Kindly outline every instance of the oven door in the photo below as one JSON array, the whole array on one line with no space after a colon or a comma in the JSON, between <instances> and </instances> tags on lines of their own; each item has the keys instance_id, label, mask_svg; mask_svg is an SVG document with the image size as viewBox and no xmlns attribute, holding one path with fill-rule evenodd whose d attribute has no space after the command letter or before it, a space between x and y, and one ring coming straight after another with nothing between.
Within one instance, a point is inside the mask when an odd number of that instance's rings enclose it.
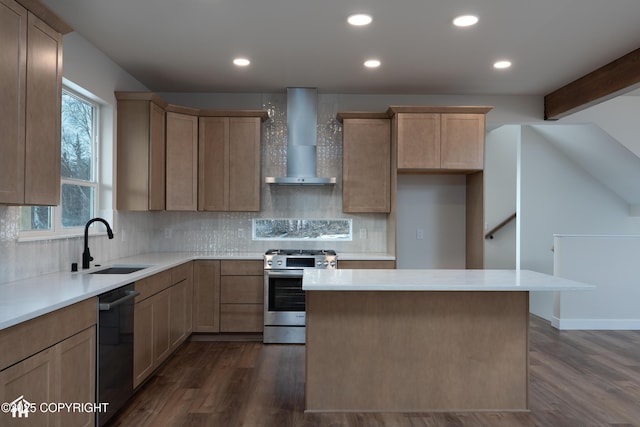
<instances>
[{"instance_id":1,"label":"oven door","mask_svg":"<svg viewBox=\"0 0 640 427\"><path fill-rule=\"evenodd\" d=\"M303 269L294 269L292 270L265 270L264 310L265 314L264 320L266 326L305 326L305 291L302 290L302 285Z\"/></svg>"}]
</instances>

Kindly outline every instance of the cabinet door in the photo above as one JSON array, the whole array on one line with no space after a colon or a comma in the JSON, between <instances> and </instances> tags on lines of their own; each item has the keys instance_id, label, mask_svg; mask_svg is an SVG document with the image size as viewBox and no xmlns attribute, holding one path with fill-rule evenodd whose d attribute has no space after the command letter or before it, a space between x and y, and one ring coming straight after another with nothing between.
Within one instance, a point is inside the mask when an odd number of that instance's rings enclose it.
<instances>
[{"instance_id":1,"label":"cabinet door","mask_svg":"<svg viewBox=\"0 0 640 427\"><path fill-rule=\"evenodd\" d=\"M200 117L199 122L199 166L198 209L208 211L229 211L229 182L228 178L229 148L228 140L229 136L229 119L224 117Z\"/></svg>"},{"instance_id":2,"label":"cabinet door","mask_svg":"<svg viewBox=\"0 0 640 427\"><path fill-rule=\"evenodd\" d=\"M56 383L58 388L57 393L59 402L91 402L95 401L96 343L96 330L94 326L79 333L59 343L56 347L59 362ZM61 426L94 426L95 414L88 412L69 412L63 411L59 413Z\"/></svg>"},{"instance_id":3,"label":"cabinet door","mask_svg":"<svg viewBox=\"0 0 640 427\"><path fill-rule=\"evenodd\" d=\"M197 117L186 114L171 112L166 112L166 209L180 211L195 211L197 207L198 147Z\"/></svg>"},{"instance_id":4,"label":"cabinet door","mask_svg":"<svg viewBox=\"0 0 640 427\"><path fill-rule=\"evenodd\" d=\"M24 129L25 123L25 92L24 88L26 76L27 11L13 0L0 0L0 54L0 122L0 171L0 203L7 204L24 204L24 183L25 149Z\"/></svg>"},{"instance_id":5,"label":"cabinet door","mask_svg":"<svg viewBox=\"0 0 640 427\"><path fill-rule=\"evenodd\" d=\"M256 212L260 211L261 170L260 153L261 122L259 118L247 118L231 117L229 123L229 211L235 211Z\"/></svg>"},{"instance_id":6,"label":"cabinet door","mask_svg":"<svg viewBox=\"0 0 640 427\"><path fill-rule=\"evenodd\" d=\"M149 167L148 188L148 210L165 210L165 176L166 172L165 155L165 113L164 109L154 103L150 103L149 118L149 156L148 163ZM146 158L137 158L138 162L143 162L147 160Z\"/></svg>"},{"instance_id":7,"label":"cabinet door","mask_svg":"<svg viewBox=\"0 0 640 427\"><path fill-rule=\"evenodd\" d=\"M43 402L59 402L56 398L56 386L54 373L56 369L55 347L50 347L0 372L0 401L4 403L11 403L21 396L29 403L36 404ZM28 413L29 425L40 426L54 425L55 413L37 411ZM12 418L11 414L1 412L3 422L8 421L8 425L21 425L25 418Z\"/></svg>"},{"instance_id":8,"label":"cabinet door","mask_svg":"<svg viewBox=\"0 0 640 427\"><path fill-rule=\"evenodd\" d=\"M148 100L126 99L127 94L115 93L118 98L117 113L117 209L132 211L165 210L165 113L163 108Z\"/></svg>"},{"instance_id":9,"label":"cabinet door","mask_svg":"<svg viewBox=\"0 0 640 427\"><path fill-rule=\"evenodd\" d=\"M485 114L441 114L441 167L444 169L467 170L482 170L484 166Z\"/></svg>"},{"instance_id":10,"label":"cabinet door","mask_svg":"<svg viewBox=\"0 0 640 427\"><path fill-rule=\"evenodd\" d=\"M260 170L260 118L248 117L201 117L199 127L199 201L198 206L199 210L216 211L260 211L260 204L261 175Z\"/></svg>"},{"instance_id":11,"label":"cabinet door","mask_svg":"<svg viewBox=\"0 0 640 427\"><path fill-rule=\"evenodd\" d=\"M154 345L153 322L153 301L150 297L144 300L135 304L134 309L134 364L133 368L134 374L134 388L140 384L150 375L154 368L154 358L153 349Z\"/></svg>"},{"instance_id":12,"label":"cabinet door","mask_svg":"<svg viewBox=\"0 0 640 427\"><path fill-rule=\"evenodd\" d=\"M154 367L156 367L169 356L171 348L170 327L170 303L171 289L166 289L150 298L153 302L153 336L154 344L153 348L154 356Z\"/></svg>"},{"instance_id":13,"label":"cabinet door","mask_svg":"<svg viewBox=\"0 0 640 427\"><path fill-rule=\"evenodd\" d=\"M34 205L57 205L60 201L60 149L62 74L62 36L30 12L28 16L27 59L26 121L25 142L25 204Z\"/></svg>"},{"instance_id":14,"label":"cabinet door","mask_svg":"<svg viewBox=\"0 0 640 427\"><path fill-rule=\"evenodd\" d=\"M343 129L343 212L381 212L386 213L390 212L391 160L390 123L388 119L345 119Z\"/></svg>"},{"instance_id":15,"label":"cabinet door","mask_svg":"<svg viewBox=\"0 0 640 427\"><path fill-rule=\"evenodd\" d=\"M186 339L188 326L187 315L190 323L191 321L191 314L188 310L189 300L193 296L188 292L193 289L188 285L188 280L184 280L170 287L170 345L172 349L176 348Z\"/></svg>"},{"instance_id":16,"label":"cabinet door","mask_svg":"<svg viewBox=\"0 0 640 427\"><path fill-rule=\"evenodd\" d=\"M397 139L398 170L425 169L440 169L440 114L432 113L396 113Z\"/></svg>"},{"instance_id":17,"label":"cabinet door","mask_svg":"<svg viewBox=\"0 0 640 427\"><path fill-rule=\"evenodd\" d=\"M193 305L193 332L220 332L220 261L216 260L200 260L194 262Z\"/></svg>"}]
</instances>

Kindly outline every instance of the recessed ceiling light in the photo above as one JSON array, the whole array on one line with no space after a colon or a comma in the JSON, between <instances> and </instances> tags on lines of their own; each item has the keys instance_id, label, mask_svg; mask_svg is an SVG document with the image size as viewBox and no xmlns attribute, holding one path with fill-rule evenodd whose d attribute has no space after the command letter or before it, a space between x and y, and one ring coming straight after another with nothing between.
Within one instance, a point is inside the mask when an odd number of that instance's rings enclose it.
<instances>
[{"instance_id":1,"label":"recessed ceiling light","mask_svg":"<svg viewBox=\"0 0 640 427\"><path fill-rule=\"evenodd\" d=\"M493 65L494 68L499 69L503 69L510 68L512 64L510 61L506 60L502 60L495 62Z\"/></svg>"},{"instance_id":2,"label":"recessed ceiling light","mask_svg":"<svg viewBox=\"0 0 640 427\"><path fill-rule=\"evenodd\" d=\"M462 16L456 17L453 21L453 25L460 27L465 27L475 25L478 21L478 17L477 17L473 15L464 15Z\"/></svg>"},{"instance_id":3,"label":"recessed ceiling light","mask_svg":"<svg viewBox=\"0 0 640 427\"><path fill-rule=\"evenodd\" d=\"M250 64L250 60L246 58L235 58L233 61L233 63L237 66L243 66L241 67L247 66Z\"/></svg>"},{"instance_id":4,"label":"recessed ceiling light","mask_svg":"<svg viewBox=\"0 0 640 427\"><path fill-rule=\"evenodd\" d=\"M382 63L378 60L372 59L364 62L364 66L368 68L376 68L380 66L381 64Z\"/></svg>"},{"instance_id":5,"label":"recessed ceiling light","mask_svg":"<svg viewBox=\"0 0 640 427\"><path fill-rule=\"evenodd\" d=\"M348 17L348 23L355 26L362 26L370 24L372 22L372 18L370 15L364 14L353 14Z\"/></svg>"}]
</instances>

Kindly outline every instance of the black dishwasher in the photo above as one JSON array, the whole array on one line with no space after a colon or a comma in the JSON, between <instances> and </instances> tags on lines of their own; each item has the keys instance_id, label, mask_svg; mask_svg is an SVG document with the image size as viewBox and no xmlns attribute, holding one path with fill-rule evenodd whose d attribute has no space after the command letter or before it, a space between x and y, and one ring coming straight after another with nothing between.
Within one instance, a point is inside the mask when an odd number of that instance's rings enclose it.
<instances>
[{"instance_id":1,"label":"black dishwasher","mask_svg":"<svg viewBox=\"0 0 640 427\"><path fill-rule=\"evenodd\" d=\"M133 340L134 318L134 297L140 293L134 290L134 284L131 283L99 296L98 336L97 343L98 348L96 402L108 404L105 412L97 412L97 426L103 426L121 408L133 393Z\"/></svg>"}]
</instances>

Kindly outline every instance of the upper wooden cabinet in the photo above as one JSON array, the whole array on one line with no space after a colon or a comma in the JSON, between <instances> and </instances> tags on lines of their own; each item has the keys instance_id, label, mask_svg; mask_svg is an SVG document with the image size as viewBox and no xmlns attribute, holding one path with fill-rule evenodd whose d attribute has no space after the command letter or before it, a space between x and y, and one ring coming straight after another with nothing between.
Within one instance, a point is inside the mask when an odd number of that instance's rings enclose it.
<instances>
[{"instance_id":1,"label":"upper wooden cabinet","mask_svg":"<svg viewBox=\"0 0 640 427\"><path fill-rule=\"evenodd\" d=\"M261 170L260 161L261 123L267 117L264 111L246 112L241 116L222 116L233 112L209 112L201 112L199 123L198 209L205 211L260 211Z\"/></svg>"},{"instance_id":2,"label":"upper wooden cabinet","mask_svg":"<svg viewBox=\"0 0 640 427\"><path fill-rule=\"evenodd\" d=\"M385 213L391 212L391 148L390 121L385 113L339 113L337 118L343 122L343 212L352 213L376 212Z\"/></svg>"},{"instance_id":3,"label":"upper wooden cabinet","mask_svg":"<svg viewBox=\"0 0 640 427\"><path fill-rule=\"evenodd\" d=\"M0 94L0 153L0 171L0 203L24 205L57 205L60 201L60 141L62 74L62 33L71 31L70 27L60 24L59 20L44 7L38 12L42 17L51 17L56 29L13 0L0 0Z\"/></svg>"},{"instance_id":4,"label":"upper wooden cabinet","mask_svg":"<svg viewBox=\"0 0 640 427\"><path fill-rule=\"evenodd\" d=\"M181 211L197 211L198 145L198 122L197 111L181 107L177 108L168 105L166 116L166 210Z\"/></svg>"},{"instance_id":5,"label":"upper wooden cabinet","mask_svg":"<svg viewBox=\"0 0 640 427\"><path fill-rule=\"evenodd\" d=\"M260 110L200 110L168 104L151 92L115 92L118 101L117 184L117 209L138 211L159 210L192 211L198 210L215 211L259 211L261 183L260 162L261 122L268 118L267 112Z\"/></svg>"},{"instance_id":6,"label":"upper wooden cabinet","mask_svg":"<svg viewBox=\"0 0 640 427\"><path fill-rule=\"evenodd\" d=\"M117 193L116 209L132 211L165 210L165 111L166 103L156 96L148 93L122 92L116 92L117 104L117 172L116 183Z\"/></svg>"},{"instance_id":7,"label":"upper wooden cabinet","mask_svg":"<svg viewBox=\"0 0 640 427\"><path fill-rule=\"evenodd\" d=\"M391 106L388 113L393 116L393 134L397 144L397 168L399 172L410 172L451 171L468 172L484 170L485 116L492 107L409 107Z\"/></svg>"}]
</instances>

